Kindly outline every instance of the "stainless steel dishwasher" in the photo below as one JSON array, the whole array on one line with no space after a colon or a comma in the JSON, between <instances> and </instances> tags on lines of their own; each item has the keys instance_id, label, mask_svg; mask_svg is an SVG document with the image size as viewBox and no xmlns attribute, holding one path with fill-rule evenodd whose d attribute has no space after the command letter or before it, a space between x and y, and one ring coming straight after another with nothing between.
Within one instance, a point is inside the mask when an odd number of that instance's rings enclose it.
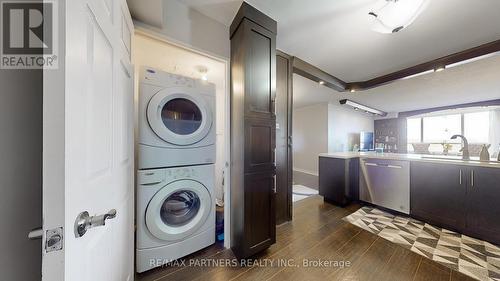
<instances>
[{"instance_id":1,"label":"stainless steel dishwasher","mask_svg":"<svg viewBox=\"0 0 500 281\"><path fill-rule=\"evenodd\" d=\"M360 191L360 200L407 214L410 214L410 163L407 161L403 161L382 159L360 158L360 181L359 185Z\"/></svg>"}]
</instances>

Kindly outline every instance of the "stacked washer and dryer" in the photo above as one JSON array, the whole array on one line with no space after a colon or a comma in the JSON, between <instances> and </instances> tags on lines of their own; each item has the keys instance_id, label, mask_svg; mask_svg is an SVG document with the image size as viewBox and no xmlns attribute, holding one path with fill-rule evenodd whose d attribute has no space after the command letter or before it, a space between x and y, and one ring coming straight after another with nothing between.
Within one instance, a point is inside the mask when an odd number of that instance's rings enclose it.
<instances>
[{"instance_id":1,"label":"stacked washer and dryer","mask_svg":"<svg viewBox=\"0 0 500 281\"><path fill-rule=\"evenodd\" d=\"M137 189L137 227L136 264L137 272L143 272L192 253L215 243L215 215L214 166L216 155L216 136L214 116L215 110L215 85L206 82L163 72L150 68L144 68L141 72L139 93L138 156Z\"/></svg>"}]
</instances>

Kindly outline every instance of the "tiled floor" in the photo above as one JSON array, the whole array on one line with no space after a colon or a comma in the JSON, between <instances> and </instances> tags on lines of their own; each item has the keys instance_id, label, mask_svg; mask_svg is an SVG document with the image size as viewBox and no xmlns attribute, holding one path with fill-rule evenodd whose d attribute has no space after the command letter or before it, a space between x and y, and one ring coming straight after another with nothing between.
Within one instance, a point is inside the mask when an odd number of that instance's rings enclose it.
<instances>
[{"instance_id":1,"label":"tiled floor","mask_svg":"<svg viewBox=\"0 0 500 281\"><path fill-rule=\"evenodd\" d=\"M396 216L372 207L364 207L345 218L345 220L361 228L399 245L427 258L435 261L454 270L457 270L478 280L485 281L489 280L500 281L500 248L490 243L476 239L451 231L433 226L408 217Z\"/></svg>"},{"instance_id":2,"label":"tiled floor","mask_svg":"<svg viewBox=\"0 0 500 281\"><path fill-rule=\"evenodd\" d=\"M313 195L317 195L318 194L318 190L313 189L302 185L293 185L293 189L292 200L294 202L298 202L296 201L302 200L309 197Z\"/></svg>"},{"instance_id":3,"label":"tiled floor","mask_svg":"<svg viewBox=\"0 0 500 281\"><path fill-rule=\"evenodd\" d=\"M342 219L359 209L359 205L352 205L345 208L340 208L324 202L321 196L315 195L295 203L293 211L293 221L279 226L276 230L277 240L269 249L256 257L260 260L283 261L294 261L298 266L265 266L260 265L240 266L214 266L210 264L200 264L204 260L216 260L234 259L231 250L222 248L220 244L214 245L183 259L186 264L156 269L136 276L137 281L168 280L297 280L303 281L324 280L424 281L433 280L453 281L464 280L474 280L465 275L415 253L410 250L351 224ZM313 261L341 261L350 262L349 266L325 266L305 267L301 265L304 260Z\"/></svg>"}]
</instances>

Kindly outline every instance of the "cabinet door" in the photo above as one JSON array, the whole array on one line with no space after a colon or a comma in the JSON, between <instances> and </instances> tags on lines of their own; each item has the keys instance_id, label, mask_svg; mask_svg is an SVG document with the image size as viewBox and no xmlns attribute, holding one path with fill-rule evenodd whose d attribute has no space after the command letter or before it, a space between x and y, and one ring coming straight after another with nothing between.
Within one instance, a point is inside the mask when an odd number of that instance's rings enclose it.
<instances>
[{"instance_id":1,"label":"cabinet door","mask_svg":"<svg viewBox=\"0 0 500 281\"><path fill-rule=\"evenodd\" d=\"M243 26L246 38L245 42L247 50L246 54L245 79L245 116L249 117L266 118L275 119L276 72L276 58L275 35L266 29L250 21L244 21Z\"/></svg>"},{"instance_id":2,"label":"cabinet door","mask_svg":"<svg viewBox=\"0 0 500 281\"><path fill-rule=\"evenodd\" d=\"M324 197L325 201L338 205L343 206L348 203L349 185L349 159L340 159L324 157L319 157L319 194Z\"/></svg>"},{"instance_id":3,"label":"cabinet door","mask_svg":"<svg viewBox=\"0 0 500 281\"><path fill-rule=\"evenodd\" d=\"M245 173L250 173L268 171L275 171L275 150L276 146L275 142L276 138L276 124L274 119L249 118L245 118L245 138L244 142L245 152Z\"/></svg>"},{"instance_id":4,"label":"cabinet door","mask_svg":"<svg viewBox=\"0 0 500 281\"><path fill-rule=\"evenodd\" d=\"M463 167L455 165L440 164L417 162L412 162L410 169L410 197L411 215L428 223L445 228L462 232L465 227L466 174L468 170Z\"/></svg>"},{"instance_id":5,"label":"cabinet door","mask_svg":"<svg viewBox=\"0 0 500 281\"><path fill-rule=\"evenodd\" d=\"M474 167L469 170L469 179L467 194L467 233L485 240L500 244L500 184L500 169L496 168L478 168Z\"/></svg>"},{"instance_id":6,"label":"cabinet door","mask_svg":"<svg viewBox=\"0 0 500 281\"><path fill-rule=\"evenodd\" d=\"M244 219L245 239L244 256L250 256L263 250L275 243L275 213L274 172L257 173L245 175L245 180Z\"/></svg>"}]
</instances>

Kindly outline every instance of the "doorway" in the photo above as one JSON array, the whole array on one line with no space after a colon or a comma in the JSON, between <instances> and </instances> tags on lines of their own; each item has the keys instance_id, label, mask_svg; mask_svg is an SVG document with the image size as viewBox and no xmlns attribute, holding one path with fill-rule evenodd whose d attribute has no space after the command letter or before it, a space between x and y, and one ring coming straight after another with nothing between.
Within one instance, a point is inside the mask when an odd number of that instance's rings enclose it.
<instances>
[{"instance_id":1,"label":"doorway","mask_svg":"<svg viewBox=\"0 0 500 281\"><path fill-rule=\"evenodd\" d=\"M3 216L2 221L3 226L0 232L0 271L4 280L18 280L35 281L41 279L42 256L40 239L29 240L28 234L31 230L42 226L42 120L43 94L41 90L43 86L43 70L0 70L0 84L4 85L0 105L0 127L2 131L0 142L0 210Z\"/></svg>"},{"instance_id":2,"label":"doorway","mask_svg":"<svg viewBox=\"0 0 500 281\"><path fill-rule=\"evenodd\" d=\"M319 182L319 154L324 153L343 152L354 151L358 149L361 132L374 132L374 117L361 111L355 110L340 104L339 100L344 99L346 94L332 89L324 85L323 81L318 82L298 74L293 74L293 89L294 93L293 102L293 171L294 193L296 199L303 199L318 194Z\"/></svg>"},{"instance_id":3,"label":"doorway","mask_svg":"<svg viewBox=\"0 0 500 281\"><path fill-rule=\"evenodd\" d=\"M216 89L216 106L214 123L216 124L216 149L215 174L215 187L217 210L217 240L227 248L230 248L229 233L229 208L224 208L229 205L229 165L227 165L229 157L229 113L229 59L219 57L182 45L173 42L160 34L137 28L133 40L133 62L135 66L135 105L137 106L139 86L139 70L144 66L179 75L196 79L200 79L214 84ZM136 130L139 116L135 116ZM134 110L138 113L138 107Z\"/></svg>"}]
</instances>

